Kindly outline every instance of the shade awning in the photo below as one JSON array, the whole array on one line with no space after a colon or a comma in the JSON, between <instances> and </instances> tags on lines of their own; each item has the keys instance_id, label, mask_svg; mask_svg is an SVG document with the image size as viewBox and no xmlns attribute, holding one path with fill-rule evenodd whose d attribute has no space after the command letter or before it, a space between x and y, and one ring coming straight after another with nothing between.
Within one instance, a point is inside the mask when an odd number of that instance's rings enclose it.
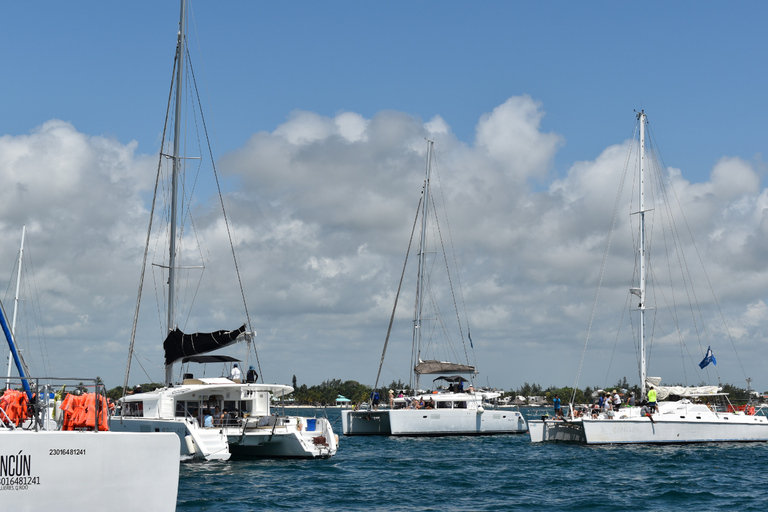
<instances>
[{"instance_id":1,"label":"shade awning","mask_svg":"<svg viewBox=\"0 0 768 512\"><path fill-rule=\"evenodd\" d=\"M433 378L433 382L440 380L444 380L448 382L454 383L459 382L469 382L468 380L460 376L456 375L457 376L440 376L434 379Z\"/></svg>"}]
</instances>

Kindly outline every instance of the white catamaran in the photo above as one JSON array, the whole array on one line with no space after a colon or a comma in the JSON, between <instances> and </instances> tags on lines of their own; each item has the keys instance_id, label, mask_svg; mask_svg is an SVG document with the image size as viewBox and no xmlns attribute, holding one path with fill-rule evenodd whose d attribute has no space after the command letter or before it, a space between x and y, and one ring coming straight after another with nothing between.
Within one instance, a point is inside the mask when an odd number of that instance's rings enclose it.
<instances>
[{"instance_id":1,"label":"white catamaran","mask_svg":"<svg viewBox=\"0 0 768 512\"><path fill-rule=\"evenodd\" d=\"M440 317L438 306L433 303L434 295L429 288L432 277L432 266L428 256L437 252L427 248L428 229L438 228L429 225L428 219L435 208L430 188L433 154L433 141L427 141L426 172L418 213L413 225L421 217L421 234L418 252L418 272L416 302L414 310L411 386L412 396L391 396L389 407L380 409L375 406L368 410L342 410L343 434L348 435L442 436L453 435L479 435L523 433L528 429L525 420L518 410L492 410L488 402L501 396L500 392L475 390L473 385L464 386L472 381L477 373L474 366L468 362L461 364L436 359L426 359L427 348L438 344L433 337L446 334L445 324ZM449 382L449 387L441 386L430 392L419 390L421 375L437 375L433 383ZM392 324L391 320L381 359L383 365ZM459 332L464 343L463 330L459 321ZM381 364L376 381L377 388L381 370ZM397 301L391 315L394 320ZM445 259L445 268L450 267ZM461 376L466 374L469 380Z\"/></svg>"},{"instance_id":2,"label":"white catamaran","mask_svg":"<svg viewBox=\"0 0 768 512\"><path fill-rule=\"evenodd\" d=\"M178 262L177 237L177 210L181 186L179 182L186 159L180 156L182 96L182 80L185 74L187 1L182 0L175 64L175 111L174 118L171 184L168 262L158 266L167 270L167 336L163 344L165 355L165 386L152 392L127 395L121 399L121 413L110 420L110 428L116 431L173 432L181 439L180 455L182 459L227 460L231 457L254 458L328 458L336 453L337 439L327 418L289 417L271 413L271 396L281 397L292 392L294 388L286 385L258 383L258 378L238 377L227 373L225 377L205 378L186 373L174 382L173 363L219 363L236 365L237 360L228 356L201 355L240 341L251 343L252 333L246 331L246 323L237 329L203 333L185 334L178 328L175 313ZM139 309L137 302L129 359L124 386L127 390ZM140 301L152 226L151 217L139 295ZM161 151L158 178L166 155Z\"/></svg>"},{"instance_id":3,"label":"white catamaran","mask_svg":"<svg viewBox=\"0 0 768 512\"><path fill-rule=\"evenodd\" d=\"M650 262L646 239L646 216L654 208L646 208L646 169L657 160L646 157L646 115L641 111L637 116L639 123L639 145L635 142L630 151L639 146L638 177L639 208L634 214L638 216L639 234L637 241L638 285L630 288L630 301L639 315L638 329L640 381L642 397L650 387L656 391L658 401L655 413L647 407L620 407L618 411L596 412L589 408L570 405L568 413L561 417L529 421L531 442L559 441L587 444L620 444L641 443L648 444L718 442L736 441L743 442L768 441L768 418L755 413L754 407L739 411L729 404L726 394L719 392L718 386L672 387L660 386L660 378L646 376L646 354L647 348L646 315L656 309L646 301L654 297L645 290ZM709 347L704 359L699 366L704 369L714 358ZM657 199L661 200L665 194L657 194ZM655 318L652 326L656 327L658 322ZM675 396L676 400L664 400Z\"/></svg>"}]
</instances>

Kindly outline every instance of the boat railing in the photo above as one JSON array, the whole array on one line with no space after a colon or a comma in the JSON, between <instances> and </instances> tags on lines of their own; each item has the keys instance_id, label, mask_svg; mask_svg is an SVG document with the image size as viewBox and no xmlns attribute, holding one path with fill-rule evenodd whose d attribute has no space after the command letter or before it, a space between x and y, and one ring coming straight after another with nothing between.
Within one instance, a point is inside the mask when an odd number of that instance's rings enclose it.
<instances>
[{"instance_id":1,"label":"boat railing","mask_svg":"<svg viewBox=\"0 0 768 512\"><path fill-rule=\"evenodd\" d=\"M15 431L16 427L14 423L7 414L5 410L0 406L0 428L9 428Z\"/></svg>"},{"instance_id":2,"label":"boat railing","mask_svg":"<svg viewBox=\"0 0 768 512\"><path fill-rule=\"evenodd\" d=\"M107 403L105 385L97 378L51 377L40 377L27 376L6 378L10 386L5 390L14 389L15 383L18 391L22 391L24 380L29 384L31 397L28 402L27 411L29 418L23 427L27 429L42 430L61 429L62 424L57 412L66 394L72 394L79 395L92 389L95 394L104 398L104 402L99 399L95 400L94 415L94 431L98 432L101 426L104 403ZM9 424L14 424L7 412L3 410L0 416L0 423ZM73 387L71 392L66 389L68 385Z\"/></svg>"}]
</instances>

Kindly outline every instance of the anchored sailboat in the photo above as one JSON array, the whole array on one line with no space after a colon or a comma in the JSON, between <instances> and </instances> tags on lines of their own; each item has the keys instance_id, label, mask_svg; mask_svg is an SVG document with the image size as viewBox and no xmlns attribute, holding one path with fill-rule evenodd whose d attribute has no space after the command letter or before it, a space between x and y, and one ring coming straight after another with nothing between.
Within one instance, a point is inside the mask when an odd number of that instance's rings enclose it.
<instances>
[{"instance_id":1,"label":"anchored sailboat","mask_svg":"<svg viewBox=\"0 0 768 512\"><path fill-rule=\"evenodd\" d=\"M428 349L439 343L430 338L438 332L446 333L447 329L440 316L439 307L433 304L434 296L429 287L433 277L430 256L434 252L427 247L430 214L434 209L431 187L434 142L427 141L426 172L416 220L421 219L421 233L418 252L416 303L414 307L411 384L412 395L395 397L393 389L389 409L342 411L343 431L344 435L393 435L420 436L524 433L527 429L525 420L518 410L489 410L487 402L502 396L499 392L475 390L471 383L477 373L474 365L443 360L428 356ZM430 392L420 390L422 375L438 375L432 381L438 388ZM392 326L392 319L385 343L375 387L377 388ZM463 329L459 322L458 329L463 342ZM397 301L391 315L394 320ZM448 350L453 356L457 352Z\"/></svg>"},{"instance_id":2,"label":"anchored sailboat","mask_svg":"<svg viewBox=\"0 0 768 512\"><path fill-rule=\"evenodd\" d=\"M650 296L647 289L650 259L647 240L646 215L654 209L646 206L646 182L653 182L646 175L648 167L657 160L646 156L646 115L641 111L637 116L639 127L638 183L639 207L633 214L638 216L639 230L637 253L639 283L628 290L634 300L630 301L638 314L639 370L641 393L644 398L647 390L652 389L651 398L655 396L660 400L655 406L620 407L618 411L599 411L571 404L567 416L529 421L531 442L560 441L588 444L673 443L688 443L726 441L768 441L768 417L754 414L754 408L738 412L727 400L727 394L720 393L717 386L675 387L660 386L660 378L648 377L646 368L647 332L646 315L654 309L648 302ZM714 358L709 347L700 367L705 368ZM662 200L665 194L657 194L657 199ZM675 395L678 400L664 400Z\"/></svg>"},{"instance_id":3,"label":"anchored sailboat","mask_svg":"<svg viewBox=\"0 0 768 512\"><path fill-rule=\"evenodd\" d=\"M175 64L175 96L172 155L163 155L162 149L158 169L158 182L163 160L167 156L171 159L170 201L168 263L159 266L167 270L166 338L163 343L165 375L164 387L152 392L127 395L121 399L121 414L111 420L110 427L115 430L136 431L173 431L182 439L180 455L182 459L228 460L231 456L249 458L325 458L336 454L337 439L328 420L324 418L287 417L271 413L271 396L281 397L294 391L291 386L259 383L256 369L242 380L238 375L239 369L226 377L196 378L191 372L174 379L173 366L176 362L207 364L217 362L237 367L240 361L228 356L205 356L209 352L243 341L251 343L253 332L246 329L250 322L246 305L244 309L247 321L239 328L208 333L185 334L179 328L175 309L179 253L177 242L180 237L178 214L181 187L180 180L185 160L180 153L183 81L185 75L187 0L182 0ZM127 390L144 275L152 228L151 217L135 316L125 386ZM157 191L152 210L154 215ZM235 252L230 236L233 258Z\"/></svg>"}]
</instances>

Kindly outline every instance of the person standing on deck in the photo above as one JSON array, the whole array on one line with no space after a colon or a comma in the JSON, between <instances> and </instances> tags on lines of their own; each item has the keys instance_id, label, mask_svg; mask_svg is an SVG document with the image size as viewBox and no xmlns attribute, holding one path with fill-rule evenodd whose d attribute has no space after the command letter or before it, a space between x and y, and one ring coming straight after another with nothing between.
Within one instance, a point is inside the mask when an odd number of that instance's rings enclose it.
<instances>
[{"instance_id":1,"label":"person standing on deck","mask_svg":"<svg viewBox=\"0 0 768 512\"><path fill-rule=\"evenodd\" d=\"M373 410L378 410L379 403L380 399L380 397L377 391L375 389L371 394L371 398Z\"/></svg>"},{"instance_id":2,"label":"person standing on deck","mask_svg":"<svg viewBox=\"0 0 768 512\"><path fill-rule=\"evenodd\" d=\"M558 394L556 394L554 399L553 401L555 417L558 417L562 415L561 406L561 401Z\"/></svg>"},{"instance_id":3,"label":"person standing on deck","mask_svg":"<svg viewBox=\"0 0 768 512\"><path fill-rule=\"evenodd\" d=\"M648 405L652 412L655 412L657 409L657 393L655 389L654 388L650 388L647 395L648 397Z\"/></svg>"},{"instance_id":4,"label":"person standing on deck","mask_svg":"<svg viewBox=\"0 0 768 512\"><path fill-rule=\"evenodd\" d=\"M239 381L241 377L241 372L239 368L237 363L234 363L230 374L230 380L235 381Z\"/></svg>"}]
</instances>

